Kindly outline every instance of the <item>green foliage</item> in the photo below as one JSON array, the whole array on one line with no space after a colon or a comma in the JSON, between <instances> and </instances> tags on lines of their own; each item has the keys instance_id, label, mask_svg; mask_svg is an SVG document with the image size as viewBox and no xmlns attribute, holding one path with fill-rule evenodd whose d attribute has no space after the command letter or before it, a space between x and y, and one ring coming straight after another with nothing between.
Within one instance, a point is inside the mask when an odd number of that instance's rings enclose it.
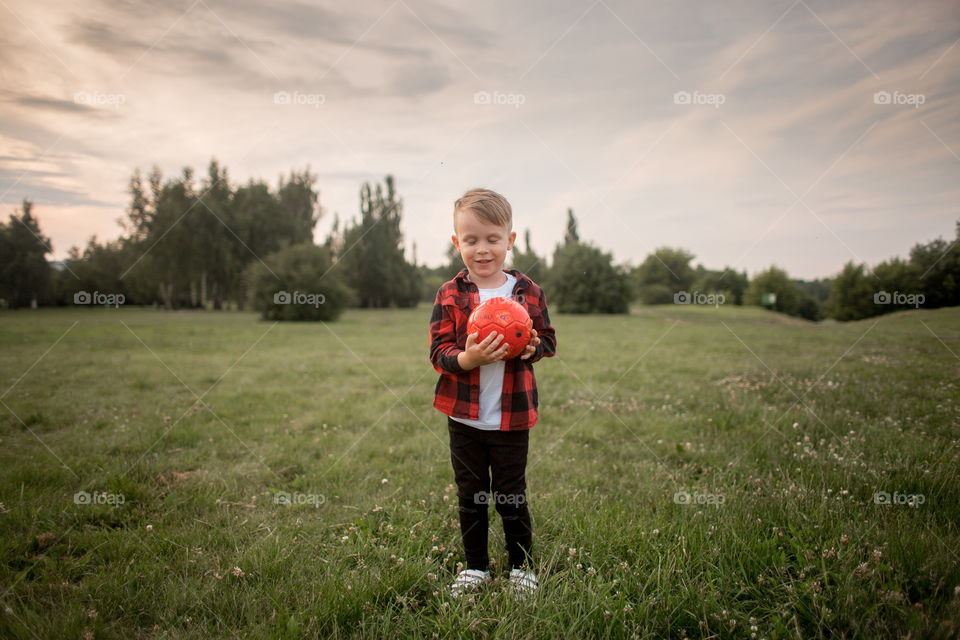
<instances>
[{"instance_id":1,"label":"green foliage","mask_svg":"<svg viewBox=\"0 0 960 640\"><path fill-rule=\"evenodd\" d=\"M743 305L743 296L748 286L749 282L746 272L739 273L728 267L720 271L709 270L702 265L698 265L694 274L691 290L699 293L714 294L723 294L725 298L725 304Z\"/></svg>"},{"instance_id":2,"label":"green foliage","mask_svg":"<svg viewBox=\"0 0 960 640\"><path fill-rule=\"evenodd\" d=\"M160 304L169 309L242 307L249 297L244 270L264 257L293 245L312 242L313 231L322 214L315 177L308 169L281 177L275 190L257 179L240 186L231 183L227 169L213 158L199 185L190 166L175 178L165 179L156 166L145 179L136 169L129 182L130 200L121 238L99 244L94 236L83 251L72 246L61 270L46 262L50 240L43 236L29 200L24 200L21 213L0 224L0 304L13 308L42 304L70 305L77 291L123 294L126 304ZM857 320L896 310L960 305L960 220L953 242L941 238L912 247L909 259L892 258L871 268L847 264L835 280L791 281L783 271L772 267L748 283L747 276L728 267L718 271L690 265L695 255L681 248L659 247L629 273L626 284L608 254L581 241L575 214L568 208L563 238L550 268L532 248L529 229L524 232L524 249L515 245L509 264L556 291L558 305L575 312L623 312L623 297L649 304L671 304L677 292L722 293L728 304L761 304L763 294L776 293L775 310L816 321L825 314L837 320ZM338 218L323 245L354 292L353 303L370 308L415 306L418 300L431 302L438 286L464 267L455 246L447 245L447 264L431 268L406 261L401 224L403 205L390 175L381 185L363 184L360 194L360 218L342 228ZM889 295L890 303L876 302Z\"/></svg>"},{"instance_id":3,"label":"green foliage","mask_svg":"<svg viewBox=\"0 0 960 640\"><path fill-rule=\"evenodd\" d=\"M396 192L393 177L388 175L385 180L385 188L378 183L373 190L367 182L362 186L360 194L361 215L359 220L346 227L340 239L335 244L341 248L336 258L342 265L347 281L354 290L359 306L367 308L400 307L415 306L421 295L421 276L419 270L405 259L402 233L400 229L403 203Z\"/></svg>"},{"instance_id":4,"label":"green foliage","mask_svg":"<svg viewBox=\"0 0 960 640\"><path fill-rule=\"evenodd\" d=\"M290 245L311 241L314 227L322 212L315 187L316 176L307 170L283 176L274 192L264 182L252 181L239 187L231 184L227 170L213 158L203 181L197 186L192 168L186 167L179 177L165 180L157 167L150 172L146 185L139 170L134 171L129 184L131 198L126 219L120 221L125 233L119 239L99 244L94 236L83 251L71 247L63 269L53 272L39 253L33 276L15 251L4 250L0 271L28 278L41 277L36 286L42 287L44 274L53 278L41 300L55 304L73 304L73 295L80 291L123 294L126 304L149 304L158 302L171 309L184 307L221 309L233 302L242 307L245 297L242 274L246 265ZM13 239L16 246L25 246L19 232ZM8 242L9 233L0 232L0 243ZM29 236L34 243L40 243L33 234ZM30 218L26 226L37 224Z\"/></svg>"},{"instance_id":5,"label":"green foliage","mask_svg":"<svg viewBox=\"0 0 960 640\"><path fill-rule=\"evenodd\" d=\"M567 213L566 230L564 236L563 245L577 244L580 240L577 221L572 208L568 208Z\"/></svg>"},{"instance_id":6,"label":"green foliage","mask_svg":"<svg viewBox=\"0 0 960 640\"><path fill-rule=\"evenodd\" d=\"M931 308L960 305L960 221L956 222L956 238L952 243L940 238L927 243L918 243L911 250L909 260L894 258L879 263L871 270L865 265L847 264L835 278L827 305L827 314L838 320L857 320L902 309Z\"/></svg>"},{"instance_id":7,"label":"green foliage","mask_svg":"<svg viewBox=\"0 0 960 640\"><path fill-rule=\"evenodd\" d=\"M822 317L822 312L820 304L812 297L801 291L801 298L796 308L795 315L810 321L819 321Z\"/></svg>"},{"instance_id":8,"label":"green foliage","mask_svg":"<svg viewBox=\"0 0 960 640\"><path fill-rule=\"evenodd\" d=\"M798 280L794 280L795 284L807 295L819 304L824 304L829 299L832 283L831 278L821 278L810 281Z\"/></svg>"},{"instance_id":9,"label":"green foliage","mask_svg":"<svg viewBox=\"0 0 960 640\"><path fill-rule=\"evenodd\" d=\"M618 314L629 312L629 298L628 277L621 268L614 266L612 256L589 243L581 242L577 229L577 221L572 210L568 208L566 230L563 242L556 247L550 268L546 275L544 285L552 308L562 313L575 313L579 314L598 313ZM527 247L530 251L529 234L526 234Z\"/></svg>"},{"instance_id":10,"label":"green foliage","mask_svg":"<svg viewBox=\"0 0 960 640\"><path fill-rule=\"evenodd\" d=\"M880 263L871 270L865 265L856 265L851 262L847 263L841 273L835 277L827 307L829 315L838 320L857 320L871 317L899 309L916 308L916 304L907 304L905 295L921 293L924 291L917 264L895 258Z\"/></svg>"},{"instance_id":11,"label":"green foliage","mask_svg":"<svg viewBox=\"0 0 960 640\"><path fill-rule=\"evenodd\" d=\"M51 250L50 240L43 235L40 229L38 220L33 216L31 201L24 198L19 216L15 213L10 215L8 224L0 221L0 255L3 259L0 263L0 303L4 302L9 308L27 307L38 304L46 296L51 277L50 270L45 257Z\"/></svg>"},{"instance_id":12,"label":"green foliage","mask_svg":"<svg viewBox=\"0 0 960 640\"><path fill-rule=\"evenodd\" d=\"M443 283L453 278L465 266L456 247L451 242L447 245L446 254L446 263L432 269L422 264L419 268L421 276L421 301L432 304L434 302L437 291Z\"/></svg>"},{"instance_id":13,"label":"green foliage","mask_svg":"<svg viewBox=\"0 0 960 640\"><path fill-rule=\"evenodd\" d=\"M282 176L275 191L258 179L239 186L231 184L227 170L213 159L203 182L196 186L192 169L187 167L179 177L165 181L156 167L150 174L146 186L138 169L129 180L131 199L121 240L99 244L94 237L82 253L73 247L63 272L57 274L50 298L58 304L71 304L74 292L84 290L124 294L127 304L147 304L158 302L170 310L183 307L222 309L232 303L240 308L250 299L261 300L261 292L246 291L250 279L243 276L246 268L287 247L312 242L313 230L322 213L315 185L317 177L308 170ZM421 271L405 260L401 230L402 201L397 197L392 177L386 177L386 193L379 184L374 192L366 183L361 191L361 221L341 231L338 219L324 245L330 258L344 262L336 268L355 290L348 300L366 307L414 306L423 293ZM270 310L270 315L301 317L305 310ZM6 262L1 267L13 271L24 271L16 261ZM2 233L0 241L6 242L8 234Z\"/></svg>"},{"instance_id":14,"label":"green foliage","mask_svg":"<svg viewBox=\"0 0 960 640\"><path fill-rule=\"evenodd\" d=\"M250 264L244 276L250 306L268 320L311 320L332 321L338 318L346 306L352 302L352 293L347 286L339 269L335 268L328 249L311 243L304 243L285 248L266 257L262 263L258 261Z\"/></svg>"},{"instance_id":15,"label":"green foliage","mask_svg":"<svg viewBox=\"0 0 960 640\"><path fill-rule=\"evenodd\" d=\"M674 302L674 294L681 291L692 291L696 273L690 265L694 255L681 248L660 247L646 257L643 263L633 269L630 276L632 293L634 298L645 304L670 304Z\"/></svg>"},{"instance_id":16,"label":"green foliage","mask_svg":"<svg viewBox=\"0 0 960 640\"><path fill-rule=\"evenodd\" d=\"M557 247L549 274L547 291L551 306L562 313L599 313L616 314L627 313L629 301L627 275L613 264L611 255L584 241Z\"/></svg>"},{"instance_id":17,"label":"green foliage","mask_svg":"<svg viewBox=\"0 0 960 640\"><path fill-rule=\"evenodd\" d=\"M458 250L451 241L447 246L446 255L447 263L439 267L438 274L446 276L443 280L449 280L462 270L465 266Z\"/></svg>"},{"instance_id":18,"label":"green foliage","mask_svg":"<svg viewBox=\"0 0 960 640\"><path fill-rule=\"evenodd\" d=\"M749 305L762 306L767 306L773 310L792 315L797 315L804 296L795 283L790 279L785 271L772 265L770 268L755 275L744 295L744 303ZM764 305L764 294L774 293L777 298L772 306Z\"/></svg>"},{"instance_id":19,"label":"green foliage","mask_svg":"<svg viewBox=\"0 0 960 640\"><path fill-rule=\"evenodd\" d=\"M74 294L84 291L89 293L98 292L123 295L125 300L130 298L128 283L123 281L120 277L127 265L124 243L120 240L99 244L95 236L90 238L82 255L76 247L71 248L63 270L56 272L54 279L54 299L57 304L69 305L73 304Z\"/></svg>"},{"instance_id":20,"label":"green foliage","mask_svg":"<svg viewBox=\"0 0 960 640\"><path fill-rule=\"evenodd\" d=\"M73 251L67 267L76 272L85 271L87 281L84 285L97 290L126 292L128 304L160 303L170 310L183 307L222 309L232 301L241 306L246 296L242 274L245 267L260 258L290 245L310 241L315 225L322 213L315 188L316 176L307 170L282 177L274 192L264 182L251 180L245 185L235 186L231 182L226 168L213 158L202 182L196 186L193 170L187 166L179 177L165 180L157 167L152 170L146 186L138 169L130 179L131 200L123 226L126 234L119 241L98 246L93 240L82 255ZM80 261L90 263L88 270Z\"/></svg>"},{"instance_id":21,"label":"green foliage","mask_svg":"<svg viewBox=\"0 0 960 640\"><path fill-rule=\"evenodd\" d=\"M956 224L956 233L953 242L940 238L928 243L915 245L910 251L910 261L915 267L919 284L919 292L925 296L924 307L929 308L960 305L960 219Z\"/></svg>"},{"instance_id":22,"label":"green foliage","mask_svg":"<svg viewBox=\"0 0 960 640\"><path fill-rule=\"evenodd\" d=\"M524 234L524 250L521 251L518 247L518 243L514 244L510 261L510 266L520 271L529 277L535 282L539 283L543 283L547 269L547 265L544 258L538 255L532 248L530 231L528 228Z\"/></svg>"},{"instance_id":23,"label":"green foliage","mask_svg":"<svg viewBox=\"0 0 960 640\"><path fill-rule=\"evenodd\" d=\"M421 264L418 268L420 272L421 290L420 301L432 304L434 302L437 291L443 283L450 279L444 274L438 272L438 269L433 269Z\"/></svg>"}]
</instances>

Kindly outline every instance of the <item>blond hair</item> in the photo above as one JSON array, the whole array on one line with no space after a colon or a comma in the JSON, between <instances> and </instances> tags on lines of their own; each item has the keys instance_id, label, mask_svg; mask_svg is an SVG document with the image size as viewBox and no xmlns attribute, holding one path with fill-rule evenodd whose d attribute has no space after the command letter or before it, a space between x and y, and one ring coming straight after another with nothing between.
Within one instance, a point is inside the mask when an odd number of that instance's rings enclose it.
<instances>
[{"instance_id":1,"label":"blond hair","mask_svg":"<svg viewBox=\"0 0 960 640\"><path fill-rule=\"evenodd\" d=\"M500 226L506 226L508 230L512 230L512 208L506 198L498 193L488 189L476 188L468 191L454 203L454 226L455 230L458 212L468 210L474 212L481 221Z\"/></svg>"}]
</instances>

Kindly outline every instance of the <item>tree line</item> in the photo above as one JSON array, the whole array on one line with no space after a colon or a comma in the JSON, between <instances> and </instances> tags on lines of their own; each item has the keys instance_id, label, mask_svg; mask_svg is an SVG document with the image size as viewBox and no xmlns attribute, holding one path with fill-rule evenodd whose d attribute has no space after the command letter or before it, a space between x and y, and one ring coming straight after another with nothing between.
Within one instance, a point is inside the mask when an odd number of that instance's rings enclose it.
<instances>
[{"instance_id":1,"label":"tree line","mask_svg":"<svg viewBox=\"0 0 960 640\"><path fill-rule=\"evenodd\" d=\"M326 239L318 245L314 240L315 226L325 213L320 205L316 177L308 168L281 176L274 187L261 180L233 183L226 168L213 158L202 180L189 167L166 179L156 167L145 176L135 169L129 181L130 200L118 239L102 242L92 236L83 250L72 246L65 261L49 262L50 240L44 236L30 200L0 225L0 306L10 308L83 304L135 304L171 309L223 310L252 308L271 320L333 320L346 308L414 307L420 301L432 302L438 287L464 267L452 243L448 248L445 264L435 267L417 264L415 243L409 260L401 228L404 204L393 178L359 187L359 214L342 224L337 215ZM696 256L682 248L659 247L636 266L614 263L612 255L580 237L576 215L568 208L563 237L548 260L533 249L530 229L525 230L507 262L544 286L553 308L562 313L628 313L630 304L716 304L755 305L809 319L856 320L903 308L954 306L960 303L960 220L953 243L941 238L914 246L907 259L894 258L872 267L848 262L836 277L811 281L793 279L775 265L751 277L728 266L718 271L692 264Z\"/></svg>"},{"instance_id":2,"label":"tree line","mask_svg":"<svg viewBox=\"0 0 960 640\"><path fill-rule=\"evenodd\" d=\"M532 249L529 229L525 231L523 248L515 244L511 264L545 286L551 306L564 313L627 313L630 303L649 304L726 304L756 306L814 321L830 318L843 321L862 319L898 310L914 308L934 308L960 305L960 220L956 224L956 239L950 242L942 238L913 246L907 259L895 258L882 262L871 269L865 264L847 263L836 277L812 280L792 279L783 268L772 266L757 273L752 277L729 266L716 270L692 264L696 256L683 248L663 247L655 249L638 265L614 264L612 256L589 242L580 240L575 214L568 208L565 234L555 250L550 264ZM447 254L447 264L436 268L420 266L424 283L421 299L431 302L438 286L463 267L458 255L451 245Z\"/></svg>"},{"instance_id":3,"label":"tree line","mask_svg":"<svg viewBox=\"0 0 960 640\"><path fill-rule=\"evenodd\" d=\"M360 217L341 226L338 219L325 243L314 244L314 229L323 215L315 176L307 169L281 176L275 188L260 179L241 184L232 182L226 169L213 159L204 178L197 180L191 167L166 179L156 167L145 177L136 169L129 182L130 202L120 223L123 231L118 239L102 242L92 236L83 250L73 246L63 262L47 262L51 247L28 199L0 228L0 305L12 308L96 303L100 300L165 308L214 310L256 308L268 316L289 319L330 319L346 307L414 306L419 299L420 272L405 259L400 224L403 206L390 175L383 185L363 184L360 190ZM318 302L312 311L295 302L282 302L285 297L296 299L300 293Z\"/></svg>"}]
</instances>

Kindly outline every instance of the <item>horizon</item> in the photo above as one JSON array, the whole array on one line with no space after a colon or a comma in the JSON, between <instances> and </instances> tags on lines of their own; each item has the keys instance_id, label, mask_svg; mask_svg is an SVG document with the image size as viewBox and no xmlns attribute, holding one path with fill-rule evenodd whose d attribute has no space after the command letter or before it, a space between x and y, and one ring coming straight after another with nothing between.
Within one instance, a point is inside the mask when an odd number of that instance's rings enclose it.
<instances>
[{"instance_id":1,"label":"horizon","mask_svg":"<svg viewBox=\"0 0 960 640\"><path fill-rule=\"evenodd\" d=\"M873 264L866 264L867 269L872 269L877 263L895 259L909 260L910 250L918 244L923 244L938 239L944 239L950 246L950 251L957 241L948 235L940 235L933 238L915 240L905 253L892 255ZM807 282L814 282L824 280L831 281L843 268L846 262L829 275L821 275L808 278L796 276L785 269L791 280ZM729 269L728 265L717 267L705 264L694 255L690 266L695 269L702 267L707 270L720 272ZM742 269L732 269L737 272L746 272L749 278L772 267L785 268L781 265L773 263L765 267L761 267L753 271ZM635 261L630 259L614 263L619 266L628 266L632 268L641 264L650 252ZM445 263L433 264L428 264L418 259L416 265L431 269L438 269L446 265ZM62 264L68 259L67 255L59 258L48 258L47 262L51 264ZM551 251L541 254L544 264L551 264ZM105 239L97 238L98 243L117 240L124 235L121 234L114 238ZM42 230L47 235L39 216L34 211L33 216L39 221ZM516 246L520 246L522 239L522 234L518 232ZM510 266L511 261L509 253L504 267ZM353 217L349 219L341 218L341 225L346 221L352 221ZM411 247L406 245L404 253L410 253ZM594 244L587 238L582 238L581 241ZM86 245L77 247L81 253ZM314 241L318 244L322 244L315 236ZM687 248L678 246L669 248L683 249ZM605 247L597 247L605 251ZM408 260L412 260L412 256L408 256ZM960 225L960 219L955 223Z\"/></svg>"}]
</instances>

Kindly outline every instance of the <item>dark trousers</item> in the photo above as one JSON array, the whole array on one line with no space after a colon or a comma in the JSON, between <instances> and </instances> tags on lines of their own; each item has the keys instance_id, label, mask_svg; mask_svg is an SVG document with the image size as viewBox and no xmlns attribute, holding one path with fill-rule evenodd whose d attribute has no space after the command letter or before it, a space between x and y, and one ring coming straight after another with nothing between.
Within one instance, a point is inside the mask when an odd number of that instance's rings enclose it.
<instances>
[{"instance_id":1,"label":"dark trousers","mask_svg":"<svg viewBox=\"0 0 960 640\"><path fill-rule=\"evenodd\" d=\"M451 457L458 493L461 535L468 568L486 571L489 567L488 544L488 505L493 504L502 519L507 550L512 568L519 568L528 563L532 545L532 526L526 499L525 473L528 449L529 431L488 431L475 428L448 417Z\"/></svg>"}]
</instances>

